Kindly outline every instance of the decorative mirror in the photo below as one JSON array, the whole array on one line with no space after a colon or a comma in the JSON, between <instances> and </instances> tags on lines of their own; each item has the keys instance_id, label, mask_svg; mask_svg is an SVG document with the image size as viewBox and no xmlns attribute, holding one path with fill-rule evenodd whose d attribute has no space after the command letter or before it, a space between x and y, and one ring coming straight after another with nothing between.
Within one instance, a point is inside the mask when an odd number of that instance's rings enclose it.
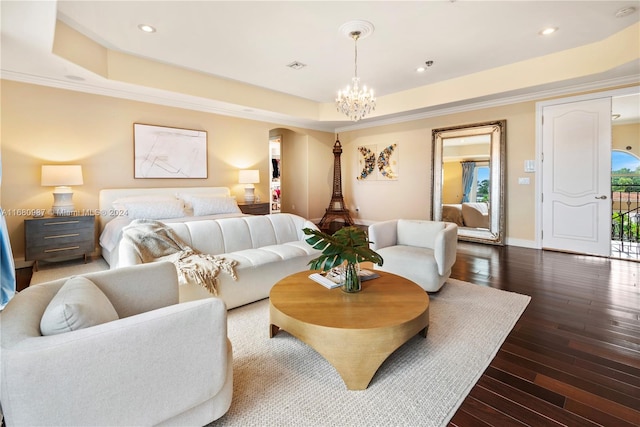
<instances>
[{"instance_id":1,"label":"decorative mirror","mask_svg":"<svg viewBox=\"0 0 640 427\"><path fill-rule=\"evenodd\" d=\"M432 220L453 222L459 225L458 234L460 240L472 241L500 245L504 245L504 186L506 131L506 120L502 120L432 130L433 149L432 210Z\"/></svg>"}]
</instances>

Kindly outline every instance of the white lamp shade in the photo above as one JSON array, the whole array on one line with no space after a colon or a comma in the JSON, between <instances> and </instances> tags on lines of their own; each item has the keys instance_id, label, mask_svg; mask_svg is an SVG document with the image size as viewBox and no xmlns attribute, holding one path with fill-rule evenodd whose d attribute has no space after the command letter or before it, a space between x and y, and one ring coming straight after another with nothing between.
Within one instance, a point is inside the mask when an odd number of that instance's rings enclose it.
<instances>
[{"instance_id":1,"label":"white lamp shade","mask_svg":"<svg viewBox=\"0 0 640 427\"><path fill-rule=\"evenodd\" d=\"M253 184L258 183L260 182L259 177L259 170L240 170L239 173L239 183L244 184Z\"/></svg>"},{"instance_id":2,"label":"white lamp shade","mask_svg":"<svg viewBox=\"0 0 640 427\"><path fill-rule=\"evenodd\" d=\"M68 186L83 185L83 178L81 165L42 165L41 176L41 186L51 186L55 187L60 186Z\"/></svg>"}]
</instances>

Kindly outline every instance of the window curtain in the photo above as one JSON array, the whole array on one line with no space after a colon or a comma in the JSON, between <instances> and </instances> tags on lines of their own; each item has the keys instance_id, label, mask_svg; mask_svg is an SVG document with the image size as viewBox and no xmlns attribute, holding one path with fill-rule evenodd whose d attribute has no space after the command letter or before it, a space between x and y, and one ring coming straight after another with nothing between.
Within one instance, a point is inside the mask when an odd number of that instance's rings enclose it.
<instances>
[{"instance_id":1,"label":"window curtain","mask_svg":"<svg viewBox=\"0 0 640 427\"><path fill-rule=\"evenodd\" d=\"M16 287L15 268L13 260L13 256L11 248L4 213L0 205L0 265L1 269L0 273L0 284L1 292L0 309L4 308L4 307L14 295ZM2 171L1 157L0 159L0 183L1 185Z\"/></svg>"},{"instance_id":2,"label":"window curtain","mask_svg":"<svg viewBox=\"0 0 640 427\"><path fill-rule=\"evenodd\" d=\"M462 202L470 202L469 197L472 187L473 183L474 173L476 163L472 161L467 161L465 162L461 162L462 170L462 181L463 193Z\"/></svg>"}]
</instances>

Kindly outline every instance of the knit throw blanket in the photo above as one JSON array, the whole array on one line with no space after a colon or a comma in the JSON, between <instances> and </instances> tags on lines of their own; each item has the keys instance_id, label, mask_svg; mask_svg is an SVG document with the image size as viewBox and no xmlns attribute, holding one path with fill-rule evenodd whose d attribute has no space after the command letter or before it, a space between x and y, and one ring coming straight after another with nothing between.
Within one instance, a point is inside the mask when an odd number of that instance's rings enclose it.
<instances>
[{"instance_id":1,"label":"knit throw blanket","mask_svg":"<svg viewBox=\"0 0 640 427\"><path fill-rule=\"evenodd\" d=\"M160 261L168 261L174 263L178 273L178 277L180 285L191 283L205 287L213 295L217 295L217 289L218 275L220 271L229 274L234 280L238 280L234 268L237 262L233 260L229 262L222 257L204 254L190 247L179 237L175 231L162 222L143 219L132 220L128 226L123 229L123 242L130 246L144 263Z\"/></svg>"}]
</instances>

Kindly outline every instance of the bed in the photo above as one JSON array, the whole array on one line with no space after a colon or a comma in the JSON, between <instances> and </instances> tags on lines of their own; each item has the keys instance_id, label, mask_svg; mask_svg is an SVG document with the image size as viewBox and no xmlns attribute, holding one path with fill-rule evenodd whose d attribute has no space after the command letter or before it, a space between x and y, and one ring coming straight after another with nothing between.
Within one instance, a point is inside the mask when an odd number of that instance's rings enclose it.
<instances>
[{"instance_id":1,"label":"bed","mask_svg":"<svg viewBox=\"0 0 640 427\"><path fill-rule=\"evenodd\" d=\"M451 222L456 224L459 226L464 226L464 222L463 220L462 213L461 204L443 204L442 209L442 220L447 222Z\"/></svg>"},{"instance_id":2,"label":"bed","mask_svg":"<svg viewBox=\"0 0 640 427\"><path fill-rule=\"evenodd\" d=\"M119 243L122 235L122 229L138 218L153 219L164 222L181 222L244 216L227 187L180 187L178 188L146 188L104 189L99 192L99 225L100 233L99 242L102 256L112 269L117 267Z\"/></svg>"},{"instance_id":3,"label":"bed","mask_svg":"<svg viewBox=\"0 0 640 427\"><path fill-rule=\"evenodd\" d=\"M489 208L488 203L480 202L467 202L460 204L443 204L442 209L442 221L452 222L462 227L477 228L489 228Z\"/></svg>"}]
</instances>

